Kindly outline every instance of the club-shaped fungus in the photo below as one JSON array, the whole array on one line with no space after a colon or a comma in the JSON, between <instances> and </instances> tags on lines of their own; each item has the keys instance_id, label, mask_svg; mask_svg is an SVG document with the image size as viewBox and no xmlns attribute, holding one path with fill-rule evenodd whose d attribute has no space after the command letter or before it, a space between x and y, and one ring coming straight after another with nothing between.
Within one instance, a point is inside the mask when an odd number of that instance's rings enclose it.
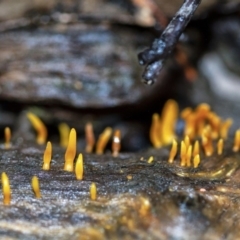
<instances>
[{"instance_id":1,"label":"club-shaped fungus","mask_svg":"<svg viewBox=\"0 0 240 240\"><path fill-rule=\"evenodd\" d=\"M66 171L70 171L70 172L74 170L74 161L76 154L77 143L77 139L76 130L73 128L72 128L69 135L68 145L65 153L65 157L64 170Z\"/></svg>"}]
</instances>

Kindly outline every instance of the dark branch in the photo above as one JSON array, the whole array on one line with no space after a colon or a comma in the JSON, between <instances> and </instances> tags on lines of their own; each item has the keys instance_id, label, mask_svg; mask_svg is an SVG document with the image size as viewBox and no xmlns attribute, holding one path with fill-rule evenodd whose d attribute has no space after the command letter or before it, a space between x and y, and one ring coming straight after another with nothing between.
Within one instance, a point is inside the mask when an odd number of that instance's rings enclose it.
<instances>
[{"instance_id":1,"label":"dark branch","mask_svg":"<svg viewBox=\"0 0 240 240\"><path fill-rule=\"evenodd\" d=\"M183 4L161 35L160 38L155 39L151 47L138 54L139 63L142 65L147 65L142 76L145 83L149 84L153 84L163 66L164 61L168 58L176 44L180 36L191 19L195 11L200 4L201 0L185 0Z\"/></svg>"}]
</instances>

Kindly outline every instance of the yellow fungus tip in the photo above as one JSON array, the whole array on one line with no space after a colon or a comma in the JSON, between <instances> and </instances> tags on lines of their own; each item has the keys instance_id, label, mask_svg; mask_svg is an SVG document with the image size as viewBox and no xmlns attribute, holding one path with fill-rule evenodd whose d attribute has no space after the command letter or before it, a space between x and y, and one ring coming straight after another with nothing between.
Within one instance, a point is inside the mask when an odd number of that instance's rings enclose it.
<instances>
[{"instance_id":1,"label":"yellow fungus tip","mask_svg":"<svg viewBox=\"0 0 240 240\"><path fill-rule=\"evenodd\" d=\"M154 161L154 157L152 156L150 156L147 162L150 164Z\"/></svg>"},{"instance_id":2,"label":"yellow fungus tip","mask_svg":"<svg viewBox=\"0 0 240 240\"><path fill-rule=\"evenodd\" d=\"M70 130L69 126L65 123L60 123L58 126L58 128L60 136L60 145L64 148L66 148L68 144L68 141Z\"/></svg>"},{"instance_id":3,"label":"yellow fungus tip","mask_svg":"<svg viewBox=\"0 0 240 240\"><path fill-rule=\"evenodd\" d=\"M170 151L169 156L168 162L171 163L173 163L175 157L177 153L177 142L174 138L172 142L172 147Z\"/></svg>"},{"instance_id":4,"label":"yellow fungus tip","mask_svg":"<svg viewBox=\"0 0 240 240\"><path fill-rule=\"evenodd\" d=\"M73 171L74 167L74 161L76 154L77 143L77 139L76 130L73 128L72 128L69 135L68 145L65 153L65 157L64 170L67 171Z\"/></svg>"},{"instance_id":5,"label":"yellow fungus tip","mask_svg":"<svg viewBox=\"0 0 240 240\"><path fill-rule=\"evenodd\" d=\"M90 196L91 200L96 200L97 198L97 191L96 184L95 183L91 183L90 188Z\"/></svg>"},{"instance_id":6,"label":"yellow fungus tip","mask_svg":"<svg viewBox=\"0 0 240 240\"><path fill-rule=\"evenodd\" d=\"M105 128L105 129L102 134L100 134L99 138L96 145L96 153L99 154L103 154L105 148L112 134L112 128L109 127Z\"/></svg>"},{"instance_id":7,"label":"yellow fungus tip","mask_svg":"<svg viewBox=\"0 0 240 240\"><path fill-rule=\"evenodd\" d=\"M37 136L36 140L38 144L44 144L46 142L47 136L47 129L43 122L40 120L41 119L34 114L29 112L28 111L27 116L33 127L36 131L37 132Z\"/></svg>"},{"instance_id":8,"label":"yellow fungus tip","mask_svg":"<svg viewBox=\"0 0 240 240\"><path fill-rule=\"evenodd\" d=\"M198 154L194 157L193 162L194 168L197 168L199 166L200 162L200 155Z\"/></svg>"},{"instance_id":9,"label":"yellow fungus tip","mask_svg":"<svg viewBox=\"0 0 240 240\"><path fill-rule=\"evenodd\" d=\"M50 141L48 141L46 147L45 152L44 150L43 161L43 165L42 169L45 170L49 170L50 168L50 164L52 157L52 145Z\"/></svg>"},{"instance_id":10,"label":"yellow fungus tip","mask_svg":"<svg viewBox=\"0 0 240 240\"><path fill-rule=\"evenodd\" d=\"M217 147L217 154L220 155L222 154L223 150L223 146L224 142L222 138L218 140Z\"/></svg>"},{"instance_id":11,"label":"yellow fungus tip","mask_svg":"<svg viewBox=\"0 0 240 240\"><path fill-rule=\"evenodd\" d=\"M113 137L112 146L112 154L115 158L116 157L119 155L119 152L121 148L121 134L120 130L116 130L114 133Z\"/></svg>"},{"instance_id":12,"label":"yellow fungus tip","mask_svg":"<svg viewBox=\"0 0 240 240\"><path fill-rule=\"evenodd\" d=\"M4 129L5 141L5 147L6 149L10 148L11 144L10 142L11 138L11 131L9 127L7 127Z\"/></svg>"},{"instance_id":13,"label":"yellow fungus tip","mask_svg":"<svg viewBox=\"0 0 240 240\"><path fill-rule=\"evenodd\" d=\"M32 188L36 198L41 198L40 188L39 184L39 180L37 176L33 176L32 179L32 184L31 182Z\"/></svg>"},{"instance_id":14,"label":"yellow fungus tip","mask_svg":"<svg viewBox=\"0 0 240 240\"><path fill-rule=\"evenodd\" d=\"M75 171L76 179L78 180L82 180L83 178L83 155L80 153L78 156L75 167Z\"/></svg>"},{"instance_id":15,"label":"yellow fungus tip","mask_svg":"<svg viewBox=\"0 0 240 240\"><path fill-rule=\"evenodd\" d=\"M4 171L1 176L2 186L3 197L3 201L4 205L9 205L11 200L11 190L8 176L7 175Z\"/></svg>"}]
</instances>

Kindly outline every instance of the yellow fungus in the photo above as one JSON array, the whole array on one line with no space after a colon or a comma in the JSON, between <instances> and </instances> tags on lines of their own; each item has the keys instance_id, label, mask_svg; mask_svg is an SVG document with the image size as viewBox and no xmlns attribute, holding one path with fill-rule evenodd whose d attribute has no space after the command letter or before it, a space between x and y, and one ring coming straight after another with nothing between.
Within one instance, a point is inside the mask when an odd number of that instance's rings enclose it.
<instances>
[{"instance_id":1,"label":"yellow fungus","mask_svg":"<svg viewBox=\"0 0 240 240\"><path fill-rule=\"evenodd\" d=\"M199 140L195 141L193 149L193 157L194 157L201 152L198 150L200 149L199 146L199 141L197 141Z\"/></svg>"},{"instance_id":2,"label":"yellow fungus","mask_svg":"<svg viewBox=\"0 0 240 240\"><path fill-rule=\"evenodd\" d=\"M76 149L77 141L76 130L73 128L72 128L69 135L69 139L67 148L65 153L65 157L64 170L67 171L73 171L73 165L76 154Z\"/></svg>"},{"instance_id":3,"label":"yellow fungus","mask_svg":"<svg viewBox=\"0 0 240 240\"><path fill-rule=\"evenodd\" d=\"M162 129L161 127L162 133L162 141L164 145L170 144L175 137L175 127L178 116L178 106L177 102L171 99L170 98L165 104L163 108L161 118L162 116Z\"/></svg>"},{"instance_id":4,"label":"yellow fungus","mask_svg":"<svg viewBox=\"0 0 240 240\"><path fill-rule=\"evenodd\" d=\"M154 147L156 148L160 148L162 146L161 137L161 123L159 114L155 113L154 115L153 113L152 119L152 123L150 129L150 140Z\"/></svg>"},{"instance_id":5,"label":"yellow fungus","mask_svg":"<svg viewBox=\"0 0 240 240\"><path fill-rule=\"evenodd\" d=\"M76 162L75 169L75 173L77 181L78 180L82 180L83 178L83 157L81 153L80 153Z\"/></svg>"},{"instance_id":6,"label":"yellow fungus","mask_svg":"<svg viewBox=\"0 0 240 240\"><path fill-rule=\"evenodd\" d=\"M85 126L85 130L86 146L85 151L88 153L92 153L93 151L93 150L95 143L95 138L93 130L93 127L91 123L87 123Z\"/></svg>"},{"instance_id":7,"label":"yellow fungus","mask_svg":"<svg viewBox=\"0 0 240 240\"><path fill-rule=\"evenodd\" d=\"M97 196L97 191L96 184L95 183L91 183L90 190L90 196L91 200L96 200Z\"/></svg>"},{"instance_id":8,"label":"yellow fungus","mask_svg":"<svg viewBox=\"0 0 240 240\"><path fill-rule=\"evenodd\" d=\"M220 130L220 137L224 139L224 140L228 137L228 133L229 129L231 126L233 122L232 119L227 119L226 121L221 123Z\"/></svg>"},{"instance_id":9,"label":"yellow fungus","mask_svg":"<svg viewBox=\"0 0 240 240\"><path fill-rule=\"evenodd\" d=\"M128 176L127 174L127 178L129 181L132 180L133 176L129 174Z\"/></svg>"},{"instance_id":10,"label":"yellow fungus","mask_svg":"<svg viewBox=\"0 0 240 240\"><path fill-rule=\"evenodd\" d=\"M194 168L197 168L199 166L200 162L200 155L198 154L194 157L193 162Z\"/></svg>"},{"instance_id":11,"label":"yellow fungus","mask_svg":"<svg viewBox=\"0 0 240 240\"><path fill-rule=\"evenodd\" d=\"M234 143L233 150L234 152L238 152L239 151L240 143L240 129L235 132Z\"/></svg>"},{"instance_id":12,"label":"yellow fungus","mask_svg":"<svg viewBox=\"0 0 240 240\"><path fill-rule=\"evenodd\" d=\"M29 112L28 114L27 112L27 116L33 127L36 130L37 134L37 138L36 140L38 144L44 144L46 142L47 136L47 129L43 122L41 121L39 117L38 117L34 114Z\"/></svg>"},{"instance_id":13,"label":"yellow fungus","mask_svg":"<svg viewBox=\"0 0 240 240\"><path fill-rule=\"evenodd\" d=\"M214 150L213 146L211 133L211 129L210 125L208 125L203 129L202 138L202 144L204 151L207 156L211 156L213 154Z\"/></svg>"},{"instance_id":14,"label":"yellow fungus","mask_svg":"<svg viewBox=\"0 0 240 240\"><path fill-rule=\"evenodd\" d=\"M191 165L192 149L192 145L191 145L187 148L186 159L186 163L187 167L190 167Z\"/></svg>"},{"instance_id":15,"label":"yellow fungus","mask_svg":"<svg viewBox=\"0 0 240 240\"><path fill-rule=\"evenodd\" d=\"M105 148L112 134L112 128L109 127L105 128L105 129L102 134L100 134L99 138L96 145L96 153L99 154L103 154Z\"/></svg>"},{"instance_id":16,"label":"yellow fungus","mask_svg":"<svg viewBox=\"0 0 240 240\"><path fill-rule=\"evenodd\" d=\"M177 141L174 139L173 138L172 147L170 151L168 162L171 163L173 163L175 157L177 153Z\"/></svg>"},{"instance_id":17,"label":"yellow fungus","mask_svg":"<svg viewBox=\"0 0 240 240\"><path fill-rule=\"evenodd\" d=\"M36 198L41 198L40 188L39 184L39 180L37 176L33 176L32 179L32 184L31 182L32 188Z\"/></svg>"},{"instance_id":18,"label":"yellow fungus","mask_svg":"<svg viewBox=\"0 0 240 240\"><path fill-rule=\"evenodd\" d=\"M152 156L150 156L148 160L149 165L150 164L154 161L154 157Z\"/></svg>"},{"instance_id":19,"label":"yellow fungus","mask_svg":"<svg viewBox=\"0 0 240 240\"><path fill-rule=\"evenodd\" d=\"M112 155L115 157L117 157L121 148L121 134L120 130L116 130L114 133L113 137L112 146Z\"/></svg>"},{"instance_id":20,"label":"yellow fungus","mask_svg":"<svg viewBox=\"0 0 240 240\"><path fill-rule=\"evenodd\" d=\"M48 141L46 147L45 152L44 150L43 161L43 170L49 170L50 168L50 164L52 157L52 145L50 141Z\"/></svg>"},{"instance_id":21,"label":"yellow fungus","mask_svg":"<svg viewBox=\"0 0 240 240\"><path fill-rule=\"evenodd\" d=\"M218 155L221 155L223 151L223 143L224 143L222 138L218 140L217 147L217 151Z\"/></svg>"},{"instance_id":22,"label":"yellow fungus","mask_svg":"<svg viewBox=\"0 0 240 240\"><path fill-rule=\"evenodd\" d=\"M180 153L181 161L180 165L183 166L187 165L186 164L186 155L187 151L186 146L184 142L185 141L181 141L181 146Z\"/></svg>"},{"instance_id":23,"label":"yellow fungus","mask_svg":"<svg viewBox=\"0 0 240 240\"><path fill-rule=\"evenodd\" d=\"M188 135L186 135L184 139L184 142L186 146L186 148L188 148L190 144L190 140Z\"/></svg>"},{"instance_id":24,"label":"yellow fungus","mask_svg":"<svg viewBox=\"0 0 240 240\"><path fill-rule=\"evenodd\" d=\"M3 201L4 205L9 205L11 200L11 190L9 180L7 175L4 171L1 176L2 186L3 197Z\"/></svg>"},{"instance_id":25,"label":"yellow fungus","mask_svg":"<svg viewBox=\"0 0 240 240\"><path fill-rule=\"evenodd\" d=\"M60 145L65 148L67 147L68 143L68 141L70 130L69 126L65 123L62 123L58 125L58 127L60 135Z\"/></svg>"},{"instance_id":26,"label":"yellow fungus","mask_svg":"<svg viewBox=\"0 0 240 240\"><path fill-rule=\"evenodd\" d=\"M5 141L5 147L6 149L10 148L11 144L10 142L11 138L11 131L9 127L7 127L4 129Z\"/></svg>"}]
</instances>

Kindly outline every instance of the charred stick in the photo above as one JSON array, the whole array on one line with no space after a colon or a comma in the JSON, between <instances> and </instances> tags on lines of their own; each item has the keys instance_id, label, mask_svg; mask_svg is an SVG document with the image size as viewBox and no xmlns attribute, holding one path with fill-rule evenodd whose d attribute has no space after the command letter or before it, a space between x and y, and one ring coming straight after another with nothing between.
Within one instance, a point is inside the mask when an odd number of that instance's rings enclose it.
<instances>
[{"instance_id":1,"label":"charred stick","mask_svg":"<svg viewBox=\"0 0 240 240\"><path fill-rule=\"evenodd\" d=\"M178 40L188 23L191 19L195 11L200 4L201 0L185 0L183 4L171 21L163 32L160 37L154 40L151 47L138 54L139 63L142 65L147 65L142 76L144 80L144 82L150 85L153 84L163 66L164 62L171 53Z\"/></svg>"}]
</instances>

